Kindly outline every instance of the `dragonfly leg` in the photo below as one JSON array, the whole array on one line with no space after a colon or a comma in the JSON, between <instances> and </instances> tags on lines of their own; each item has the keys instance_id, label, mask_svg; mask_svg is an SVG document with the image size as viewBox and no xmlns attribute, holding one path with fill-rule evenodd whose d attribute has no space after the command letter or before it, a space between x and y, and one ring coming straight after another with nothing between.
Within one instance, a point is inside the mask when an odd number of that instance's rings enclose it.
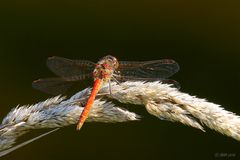
<instances>
[{"instance_id":1,"label":"dragonfly leg","mask_svg":"<svg viewBox=\"0 0 240 160\"><path fill-rule=\"evenodd\" d=\"M113 96L112 93L111 85L111 81L109 79L108 83L109 81L109 91L111 98Z\"/></svg>"},{"instance_id":2,"label":"dragonfly leg","mask_svg":"<svg viewBox=\"0 0 240 160\"><path fill-rule=\"evenodd\" d=\"M114 77L112 77L117 84L120 85L121 83Z\"/></svg>"}]
</instances>

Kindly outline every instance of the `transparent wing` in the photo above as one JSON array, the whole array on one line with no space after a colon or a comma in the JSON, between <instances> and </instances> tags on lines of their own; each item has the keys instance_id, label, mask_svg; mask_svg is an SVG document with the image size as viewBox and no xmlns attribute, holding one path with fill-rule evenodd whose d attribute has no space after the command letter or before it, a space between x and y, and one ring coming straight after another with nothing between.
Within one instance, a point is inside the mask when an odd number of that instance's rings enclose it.
<instances>
[{"instance_id":1,"label":"transparent wing","mask_svg":"<svg viewBox=\"0 0 240 160\"><path fill-rule=\"evenodd\" d=\"M67 91L74 83L73 81L66 81L65 79L61 78L44 78L46 79L41 79L37 80L32 83L32 87L36 89L46 93L49 94L54 95L58 95L63 93Z\"/></svg>"},{"instance_id":2,"label":"transparent wing","mask_svg":"<svg viewBox=\"0 0 240 160\"><path fill-rule=\"evenodd\" d=\"M180 86L179 82L176 81L171 79L167 79L155 78L144 78L136 77L126 76L122 76L114 75L114 78L116 78L118 82L119 80L120 82L129 80L130 81L144 81L148 82L159 81L166 84L170 84L174 87L178 89L180 89L181 86Z\"/></svg>"},{"instance_id":3,"label":"transparent wing","mask_svg":"<svg viewBox=\"0 0 240 160\"><path fill-rule=\"evenodd\" d=\"M49 57L47 60L47 65L50 70L57 75L63 77L80 77L86 75L87 75L93 72L95 65L93 62L85 60L71 60L66 58L53 56L55 57Z\"/></svg>"},{"instance_id":4,"label":"transparent wing","mask_svg":"<svg viewBox=\"0 0 240 160\"><path fill-rule=\"evenodd\" d=\"M179 67L178 63L171 59L160 59L162 60L146 61L141 62L129 61L120 61L119 64L120 64L118 70L122 76L138 77L145 78L160 78L164 79L169 77L179 71Z\"/></svg>"}]
</instances>

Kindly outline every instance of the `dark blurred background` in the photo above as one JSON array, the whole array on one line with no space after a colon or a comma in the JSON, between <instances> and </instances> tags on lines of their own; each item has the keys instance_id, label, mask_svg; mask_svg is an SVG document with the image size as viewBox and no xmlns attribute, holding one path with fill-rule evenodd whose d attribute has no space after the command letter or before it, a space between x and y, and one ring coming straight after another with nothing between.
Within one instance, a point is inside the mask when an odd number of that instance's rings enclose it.
<instances>
[{"instance_id":1,"label":"dark blurred background","mask_svg":"<svg viewBox=\"0 0 240 160\"><path fill-rule=\"evenodd\" d=\"M46 58L54 55L74 59L87 59L94 61L107 54L111 54L122 60L151 60L165 58L171 58L179 62L181 69L173 78L181 83L181 91L204 98L221 105L227 109L240 115L239 91L240 87L239 83L240 77L239 69L240 51L240 10L239 1L230 0L226 1L209 1L171 0L167 1L141 0L136 1L114 0L91 0L87 1L75 0L61 1L24 0L18 1L0 2L0 90L1 98L0 102L1 110L0 114L2 118L16 105L31 104L50 97L31 88L31 82L40 77L46 77L54 75L45 67ZM162 121L148 114L142 106L138 106L139 113L144 116L143 121L117 124L107 124L97 123L85 124L81 132L76 132L75 126L66 127L59 131L5 156L3 159L84 159L180 159L221 159L226 157L215 157L216 154L234 155L231 159L240 159L240 143L209 129L205 133L178 123Z\"/></svg>"}]
</instances>

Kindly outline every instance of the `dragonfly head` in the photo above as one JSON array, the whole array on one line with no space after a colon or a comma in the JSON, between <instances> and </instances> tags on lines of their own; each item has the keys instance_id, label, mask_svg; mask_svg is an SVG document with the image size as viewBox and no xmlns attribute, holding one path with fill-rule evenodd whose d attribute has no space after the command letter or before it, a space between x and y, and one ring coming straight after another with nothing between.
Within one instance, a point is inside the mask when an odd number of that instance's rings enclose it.
<instances>
[{"instance_id":1,"label":"dragonfly head","mask_svg":"<svg viewBox=\"0 0 240 160\"><path fill-rule=\"evenodd\" d=\"M104 57L99 61L104 61L106 63L115 70L116 69L119 67L119 63L117 59L118 58L113 57L115 56L108 55Z\"/></svg>"},{"instance_id":2,"label":"dragonfly head","mask_svg":"<svg viewBox=\"0 0 240 160\"><path fill-rule=\"evenodd\" d=\"M104 81L108 81L112 76L115 70L118 68L119 64L118 60L114 57L110 55L108 55L99 60L93 72L93 76L95 80L97 78L99 79L103 79Z\"/></svg>"}]
</instances>

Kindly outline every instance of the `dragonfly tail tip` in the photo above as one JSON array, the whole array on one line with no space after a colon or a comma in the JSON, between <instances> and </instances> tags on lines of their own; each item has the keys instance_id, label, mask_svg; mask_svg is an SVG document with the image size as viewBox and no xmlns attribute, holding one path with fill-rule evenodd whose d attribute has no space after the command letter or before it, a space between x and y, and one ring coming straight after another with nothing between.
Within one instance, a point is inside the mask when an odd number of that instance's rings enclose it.
<instances>
[{"instance_id":1,"label":"dragonfly tail tip","mask_svg":"<svg viewBox=\"0 0 240 160\"><path fill-rule=\"evenodd\" d=\"M78 123L76 129L79 131L81 128L83 124L84 123Z\"/></svg>"}]
</instances>

